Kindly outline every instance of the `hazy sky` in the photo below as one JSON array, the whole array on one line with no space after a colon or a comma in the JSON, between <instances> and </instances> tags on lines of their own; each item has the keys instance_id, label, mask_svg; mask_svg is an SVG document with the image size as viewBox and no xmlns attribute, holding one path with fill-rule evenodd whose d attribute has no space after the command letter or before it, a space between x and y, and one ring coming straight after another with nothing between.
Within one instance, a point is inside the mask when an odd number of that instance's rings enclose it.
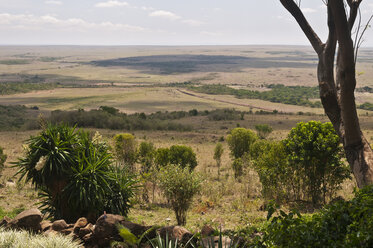
<instances>
[{"instance_id":1,"label":"hazy sky","mask_svg":"<svg viewBox=\"0 0 373 248\"><path fill-rule=\"evenodd\" d=\"M130 0L0 0L0 44L63 44L86 45L191 45L256 44L283 44L308 45L308 42L290 15L277 0ZM321 0L302 0L302 8L307 17L320 36L325 40L326 26L326 10ZM369 15L373 14L373 0L364 0L361 6L363 19L367 19ZM366 32L364 46L373 47L373 27Z\"/></svg>"}]
</instances>

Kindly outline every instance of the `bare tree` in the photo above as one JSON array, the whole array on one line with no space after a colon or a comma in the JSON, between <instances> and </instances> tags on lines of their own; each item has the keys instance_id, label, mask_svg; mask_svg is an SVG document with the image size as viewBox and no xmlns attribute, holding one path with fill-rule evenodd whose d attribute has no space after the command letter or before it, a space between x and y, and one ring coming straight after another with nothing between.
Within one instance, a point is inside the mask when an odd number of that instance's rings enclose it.
<instances>
[{"instance_id":1,"label":"bare tree","mask_svg":"<svg viewBox=\"0 0 373 248\"><path fill-rule=\"evenodd\" d=\"M310 42L318 57L318 67L317 74L320 91L320 97L326 114L333 125L343 144L347 160L357 181L358 187L362 187L368 185L373 184L373 152L368 142L363 135L361 131L356 106L354 93L356 85L355 56L354 44L351 36L352 30L355 23L362 0L323 0L327 7L328 23L328 37L326 43L322 42L305 17L300 8L299 1L289 0L279 0L282 4L291 14L295 19Z\"/></svg>"}]
</instances>

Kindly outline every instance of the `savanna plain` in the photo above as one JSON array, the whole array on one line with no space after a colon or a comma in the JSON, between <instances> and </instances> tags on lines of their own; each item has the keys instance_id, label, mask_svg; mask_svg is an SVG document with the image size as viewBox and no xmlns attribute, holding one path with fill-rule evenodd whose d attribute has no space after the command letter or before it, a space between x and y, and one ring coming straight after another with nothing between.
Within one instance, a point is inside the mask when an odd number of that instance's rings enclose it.
<instances>
[{"instance_id":1,"label":"savanna plain","mask_svg":"<svg viewBox=\"0 0 373 248\"><path fill-rule=\"evenodd\" d=\"M227 141L227 136L233 128L241 127L255 131L255 127L262 124L270 126L272 130L264 139L272 141L279 141L286 138L291 130L298 122L319 121L324 122L328 121L319 103L316 77L317 57L309 47L295 46L200 46L182 47L140 46L116 47L53 46L0 46L0 144L8 158L0 178L0 209L2 213L11 214L38 205L38 192L27 182L20 180L13 162L25 154L24 145L27 139L40 133L40 120L63 121L94 133L99 132L103 140L113 147L113 137L120 133L132 133L138 145L144 141L153 143L157 149L177 145L191 146L196 155L198 164L195 169L203 178L200 191L194 198L187 215L186 228L197 232L205 224L236 231L262 224L266 219L265 205L269 202L262 197L262 186L257 173L248 165L237 179L232 165L233 159ZM357 82L356 99L362 129L369 142L373 141L373 49L361 49L357 65ZM128 220L148 225L163 224L176 224L174 213L159 188L155 186L155 193L145 202L140 189L131 200L133 206L129 211ZM87 113L92 115L106 109L126 114L127 125L115 119L107 121L91 119L84 124L74 117ZM344 180L334 197L352 198L356 184L353 178ZM282 208L287 209L295 207L306 213L314 211L313 205L303 202L302 204L284 203ZM217 143L221 143L223 147L219 177L214 152ZM271 95L277 89L280 95ZM256 92L252 96L247 92Z\"/></svg>"}]
</instances>

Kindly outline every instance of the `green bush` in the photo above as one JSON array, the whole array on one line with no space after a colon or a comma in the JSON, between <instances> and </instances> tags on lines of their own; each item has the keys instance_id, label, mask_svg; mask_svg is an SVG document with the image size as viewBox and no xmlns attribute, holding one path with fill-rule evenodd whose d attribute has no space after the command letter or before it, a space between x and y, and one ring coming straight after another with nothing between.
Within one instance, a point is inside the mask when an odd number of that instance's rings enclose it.
<instances>
[{"instance_id":1,"label":"green bush","mask_svg":"<svg viewBox=\"0 0 373 248\"><path fill-rule=\"evenodd\" d=\"M231 156L236 159L237 158L242 158L245 153L249 152L251 144L253 144L257 138L256 134L252 131L250 129L240 128L234 128L227 137L228 146L229 146L231 152Z\"/></svg>"},{"instance_id":2,"label":"green bush","mask_svg":"<svg viewBox=\"0 0 373 248\"><path fill-rule=\"evenodd\" d=\"M193 196L200 191L201 185L201 179L199 175L195 172L191 171L189 167L185 167L183 168L177 165L167 165L161 169L159 175L159 179L160 187L174 210L178 225L186 225L186 215L189 208L192 202Z\"/></svg>"},{"instance_id":3,"label":"green bush","mask_svg":"<svg viewBox=\"0 0 373 248\"><path fill-rule=\"evenodd\" d=\"M196 155L191 147L182 145L174 145L170 147L169 152L169 163L173 165L177 165L183 167L181 168L188 167L192 170L197 166L197 162Z\"/></svg>"},{"instance_id":4,"label":"green bush","mask_svg":"<svg viewBox=\"0 0 373 248\"><path fill-rule=\"evenodd\" d=\"M130 166L128 167L133 167L135 162L136 162L137 156L137 144L135 138L132 134L126 133L121 133L123 134L118 134L114 136L114 148L115 154L117 159L120 164Z\"/></svg>"},{"instance_id":5,"label":"green bush","mask_svg":"<svg viewBox=\"0 0 373 248\"><path fill-rule=\"evenodd\" d=\"M263 139L267 138L269 134L273 131L273 128L267 124L259 124L255 126L255 128L259 137L259 138Z\"/></svg>"},{"instance_id":6,"label":"green bush","mask_svg":"<svg viewBox=\"0 0 373 248\"><path fill-rule=\"evenodd\" d=\"M331 123L324 123L313 121L306 123L302 122L298 123L296 127L292 129L287 138L283 141L288 157L289 164L298 175L305 190L305 198L310 198L313 204L325 203L327 198L331 199L340 185L345 179L350 177L350 171L347 165L342 162L342 148L340 144L340 140Z\"/></svg>"},{"instance_id":7,"label":"green bush","mask_svg":"<svg viewBox=\"0 0 373 248\"><path fill-rule=\"evenodd\" d=\"M53 218L58 219L62 218L69 222L73 222L78 218L83 216L87 217L90 221L94 221L105 211L116 214L127 215L130 206L129 199L133 194L133 186L135 182L127 172L122 170L114 170L111 164L111 157L108 146L103 142L95 137L93 140L89 133L82 131L77 131L73 128L63 125L58 125L48 124L42 132L36 136L31 138L27 141L28 149L24 157L20 158L17 164L19 168L20 180L25 177L26 181L31 181L34 186L41 191L40 195L42 199L41 206L44 212L49 213Z\"/></svg>"},{"instance_id":8,"label":"green bush","mask_svg":"<svg viewBox=\"0 0 373 248\"><path fill-rule=\"evenodd\" d=\"M224 149L222 143L217 143L214 150L214 155L213 157L216 162L218 170L218 179L220 176L221 159L221 158L224 151Z\"/></svg>"},{"instance_id":9,"label":"green bush","mask_svg":"<svg viewBox=\"0 0 373 248\"><path fill-rule=\"evenodd\" d=\"M373 247L373 187L372 185L355 192L355 196L352 200L348 201L339 200L327 206L318 213L311 216L303 216L294 210L288 214L282 211L275 217L271 218L272 214L276 211L272 206L269 213L270 222L266 228L264 228L262 238L251 246L256 247L290 247L294 248L313 247L339 247L348 248L355 247L364 248Z\"/></svg>"}]
</instances>

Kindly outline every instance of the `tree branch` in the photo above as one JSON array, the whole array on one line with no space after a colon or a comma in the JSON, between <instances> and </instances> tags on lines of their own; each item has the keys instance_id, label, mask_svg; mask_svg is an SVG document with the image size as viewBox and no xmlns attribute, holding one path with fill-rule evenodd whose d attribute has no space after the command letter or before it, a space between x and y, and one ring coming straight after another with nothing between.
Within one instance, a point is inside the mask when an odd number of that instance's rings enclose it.
<instances>
[{"instance_id":1,"label":"tree branch","mask_svg":"<svg viewBox=\"0 0 373 248\"><path fill-rule=\"evenodd\" d=\"M349 24L350 31L351 31L354 25L358 12L359 7L362 0L347 0L347 2L350 8L350 13L348 22Z\"/></svg>"},{"instance_id":2,"label":"tree branch","mask_svg":"<svg viewBox=\"0 0 373 248\"><path fill-rule=\"evenodd\" d=\"M307 37L317 54L321 54L323 50L323 44L319 37L318 36L312 28L308 22L297 4L292 0L279 0L282 4L290 13L296 20L299 25L304 33Z\"/></svg>"}]
</instances>

